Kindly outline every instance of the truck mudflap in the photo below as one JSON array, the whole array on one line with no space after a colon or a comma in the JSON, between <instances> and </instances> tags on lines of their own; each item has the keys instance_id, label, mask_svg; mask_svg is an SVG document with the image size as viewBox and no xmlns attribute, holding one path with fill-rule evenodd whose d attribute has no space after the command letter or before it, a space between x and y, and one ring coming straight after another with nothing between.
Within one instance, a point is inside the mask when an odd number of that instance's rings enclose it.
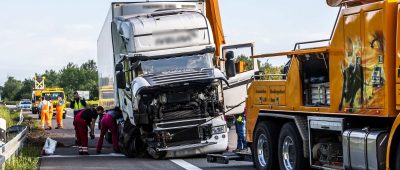
<instances>
[{"instance_id":1,"label":"truck mudflap","mask_svg":"<svg viewBox=\"0 0 400 170\"><path fill-rule=\"evenodd\" d=\"M205 142L207 143L203 143L188 145L177 146L162 148L158 148L155 150L160 151L175 151L187 149L202 147L212 145L217 144L217 142Z\"/></svg>"},{"instance_id":2,"label":"truck mudflap","mask_svg":"<svg viewBox=\"0 0 400 170\"><path fill-rule=\"evenodd\" d=\"M207 157L207 162L212 163L229 164L230 159L231 160L240 161L246 161L251 162L253 161L251 152L224 152L226 153L218 154L208 154Z\"/></svg>"}]
</instances>

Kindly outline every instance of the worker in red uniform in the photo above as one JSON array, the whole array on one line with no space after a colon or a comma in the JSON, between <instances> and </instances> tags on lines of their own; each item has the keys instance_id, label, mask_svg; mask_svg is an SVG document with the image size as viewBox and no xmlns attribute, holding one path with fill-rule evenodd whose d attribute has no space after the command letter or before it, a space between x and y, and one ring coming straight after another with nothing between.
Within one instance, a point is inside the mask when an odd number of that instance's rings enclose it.
<instances>
[{"instance_id":1,"label":"worker in red uniform","mask_svg":"<svg viewBox=\"0 0 400 170\"><path fill-rule=\"evenodd\" d=\"M105 134L109 129L111 132L112 138L112 142L113 148L115 152L119 153L120 151L118 143L118 137L117 124L116 120L122 118L122 112L119 107L116 107L112 110L111 110L104 114L102 119L101 120L101 131L99 139L97 145L97 153L100 154L101 152L102 147ZM97 108L98 114L102 114L103 111L104 113L104 109L100 106Z\"/></svg>"},{"instance_id":2,"label":"worker in red uniform","mask_svg":"<svg viewBox=\"0 0 400 170\"><path fill-rule=\"evenodd\" d=\"M79 111L75 117L74 120L75 132L76 132L75 136L77 137L77 144L79 147L79 154L82 155L89 155L88 150L88 125L90 128L90 135L91 139L95 138L94 134L94 130L95 122L97 118L97 114L95 109L84 109L80 111Z\"/></svg>"}]
</instances>

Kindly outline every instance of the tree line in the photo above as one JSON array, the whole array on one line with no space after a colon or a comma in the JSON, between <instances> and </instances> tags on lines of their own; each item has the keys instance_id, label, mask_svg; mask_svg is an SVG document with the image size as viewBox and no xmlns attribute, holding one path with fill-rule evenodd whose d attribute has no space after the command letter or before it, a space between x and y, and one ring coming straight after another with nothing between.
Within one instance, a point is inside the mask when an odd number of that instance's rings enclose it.
<instances>
[{"instance_id":1,"label":"tree line","mask_svg":"<svg viewBox=\"0 0 400 170\"><path fill-rule=\"evenodd\" d=\"M74 91L78 90L85 91L90 91L90 96L91 100L98 100L98 72L96 62L93 60L88 60L88 61L80 65L75 64L71 62L69 63L59 71L51 70L47 70L43 73L36 73L35 75L38 77L45 76L45 86L49 88L58 87L64 88L64 91L68 99L71 99ZM32 89L34 86L34 82L33 78L27 78L23 80L18 80L11 76L10 76L4 84L4 86L0 86L0 93L4 101L17 101L23 99L31 99L32 95Z\"/></svg>"}]
</instances>

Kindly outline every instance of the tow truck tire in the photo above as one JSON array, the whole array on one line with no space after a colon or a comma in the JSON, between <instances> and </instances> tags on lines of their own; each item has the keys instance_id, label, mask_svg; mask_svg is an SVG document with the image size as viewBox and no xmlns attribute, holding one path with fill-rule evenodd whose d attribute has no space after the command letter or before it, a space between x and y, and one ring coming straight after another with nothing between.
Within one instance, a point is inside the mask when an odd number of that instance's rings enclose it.
<instances>
[{"instance_id":1,"label":"tow truck tire","mask_svg":"<svg viewBox=\"0 0 400 170\"><path fill-rule=\"evenodd\" d=\"M304 158L303 153L302 142L301 137L297 129L295 124L293 122L289 122L289 123L284 124L280 132L279 139L278 150L278 154L280 169L292 169L296 170L305 169L305 162L307 162Z\"/></svg>"},{"instance_id":2,"label":"tow truck tire","mask_svg":"<svg viewBox=\"0 0 400 170\"><path fill-rule=\"evenodd\" d=\"M400 170L400 141L397 147L396 155L395 160L395 166L394 170Z\"/></svg>"},{"instance_id":3,"label":"tow truck tire","mask_svg":"<svg viewBox=\"0 0 400 170\"><path fill-rule=\"evenodd\" d=\"M279 130L278 126L274 123L269 121L267 122L262 122L258 123L255 131L254 132L254 136L252 144L252 151L255 168L259 170L274 170L278 167L276 154L277 152L276 145L277 147L277 140L278 136L277 133Z\"/></svg>"}]
</instances>

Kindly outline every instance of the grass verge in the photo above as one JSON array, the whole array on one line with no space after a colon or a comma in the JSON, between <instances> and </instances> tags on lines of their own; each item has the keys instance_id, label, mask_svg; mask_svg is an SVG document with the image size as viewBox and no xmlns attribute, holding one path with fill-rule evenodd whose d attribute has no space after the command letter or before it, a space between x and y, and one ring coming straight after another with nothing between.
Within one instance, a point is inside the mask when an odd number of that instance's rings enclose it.
<instances>
[{"instance_id":1,"label":"grass verge","mask_svg":"<svg viewBox=\"0 0 400 170\"><path fill-rule=\"evenodd\" d=\"M46 137L45 139L46 134L44 131L39 128L40 127L38 121L29 116L25 116L23 124L27 126L29 130L27 137L26 143L25 144L19 153L10 158L6 161L5 169L31 170L35 170L38 169L39 163L39 159L41 155L41 151L44 144Z\"/></svg>"}]
</instances>

